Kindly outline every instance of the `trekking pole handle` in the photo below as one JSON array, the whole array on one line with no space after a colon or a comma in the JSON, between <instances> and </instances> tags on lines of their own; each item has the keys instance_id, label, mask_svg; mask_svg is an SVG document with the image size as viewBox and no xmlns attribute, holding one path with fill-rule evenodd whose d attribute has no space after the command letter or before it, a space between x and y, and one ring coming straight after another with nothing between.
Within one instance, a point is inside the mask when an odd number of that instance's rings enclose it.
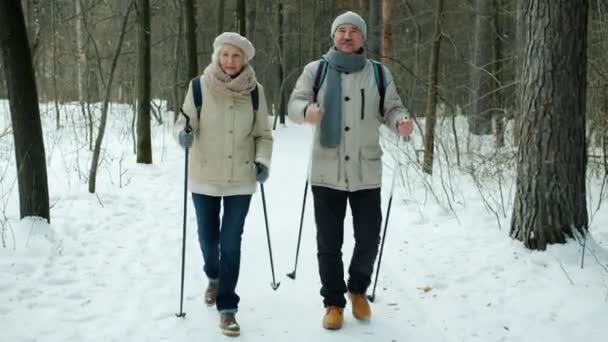
<instances>
[{"instance_id":1,"label":"trekking pole handle","mask_svg":"<svg viewBox=\"0 0 608 342\"><path fill-rule=\"evenodd\" d=\"M183 116L184 116L186 120L186 124L185 128L184 128L187 133L189 133L193 130L192 129L190 125L190 118L184 111L182 107L180 107L180 111Z\"/></svg>"}]
</instances>

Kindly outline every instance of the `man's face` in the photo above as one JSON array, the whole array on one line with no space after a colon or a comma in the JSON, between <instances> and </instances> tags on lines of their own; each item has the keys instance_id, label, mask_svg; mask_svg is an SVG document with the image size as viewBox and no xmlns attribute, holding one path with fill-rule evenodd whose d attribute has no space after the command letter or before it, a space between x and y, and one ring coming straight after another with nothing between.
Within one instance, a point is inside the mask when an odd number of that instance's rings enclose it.
<instances>
[{"instance_id":1,"label":"man's face","mask_svg":"<svg viewBox=\"0 0 608 342\"><path fill-rule=\"evenodd\" d=\"M338 51L349 53L353 53L358 51L361 49L363 42L363 36L357 27L351 24L343 24L338 27L334 34L334 45Z\"/></svg>"}]
</instances>

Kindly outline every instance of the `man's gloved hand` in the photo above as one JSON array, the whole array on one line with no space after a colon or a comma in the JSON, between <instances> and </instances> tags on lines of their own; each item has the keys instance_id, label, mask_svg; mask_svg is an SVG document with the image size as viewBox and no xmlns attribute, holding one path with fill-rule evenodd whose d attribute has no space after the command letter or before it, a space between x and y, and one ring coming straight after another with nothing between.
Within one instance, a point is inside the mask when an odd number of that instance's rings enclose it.
<instances>
[{"instance_id":1,"label":"man's gloved hand","mask_svg":"<svg viewBox=\"0 0 608 342\"><path fill-rule=\"evenodd\" d=\"M260 162L255 162L256 174L256 180L261 183L263 183L268 179L269 175L269 170L267 166Z\"/></svg>"},{"instance_id":2,"label":"man's gloved hand","mask_svg":"<svg viewBox=\"0 0 608 342\"><path fill-rule=\"evenodd\" d=\"M184 148L191 148L191 147L193 143L193 134L191 130L187 131L184 129L179 132L178 139L180 145Z\"/></svg>"}]
</instances>

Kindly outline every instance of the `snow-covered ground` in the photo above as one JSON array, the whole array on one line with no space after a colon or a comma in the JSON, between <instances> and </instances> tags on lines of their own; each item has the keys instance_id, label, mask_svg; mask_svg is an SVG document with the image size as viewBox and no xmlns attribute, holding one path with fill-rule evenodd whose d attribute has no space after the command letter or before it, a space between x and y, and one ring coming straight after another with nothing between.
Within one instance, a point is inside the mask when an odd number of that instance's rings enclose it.
<instances>
[{"instance_id":1,"label":"snow-covered ground","mask_svg":"<svg viewBox=\"0 0 608 342\"><path fill-rule=\"evenodd\" d=\"M503 173L503 206L497 182L484 181L476 186L471 177L453 168L437 167L432 180L422 176L413 161L415 153L411 144L405 146L405 154L394 153L391 136L386 139L383 208L386 213L395 155L400 157L402 177L398 178L371 321L362 323L353 318L347 305L344 326L340 331L326 331L320 326L324 311L319 293L312 199L308 198L296 281L285 277L293 268L311 132L309 127L289 124L274 131L275 147L270 179L265 186L276 276L281 286L273 292L261 197L258 191L253 200L244 233L241 274L238 289L242 301L237 317L242 329L241 341L551 341L605 341L608 334L608 215L605 204L596 211L600 181L590 181L590 213L594 213L584 268L580 268L581 246L575 241L551 247L545 252L530 251L508 237L512 198L512 172ZM217 311L203 304L205 284L192 207L189 202L184 310L186 319L174 317L179 310L184 155L171 138L169 125L154 125L154 165L136 165L129 133L130 113L128 106L113 105L95 195L88 194L86 181L91 157L87 151L86 131L76 113L59 132L54 127L53 107L42 105L51 202L51 224L31 218L19 221L18 199L12 135L0 137L0 204L4 248L0 248L0 341L205 341L228 340L219 332ZM347 219L343 260L349 262L353 243L351 221ZM10 122L7 101L0 101L0 133ZM63 113L79 108L62 106ZM478 187L484 187L485 206Z\"/></svg>"}]
</instances>

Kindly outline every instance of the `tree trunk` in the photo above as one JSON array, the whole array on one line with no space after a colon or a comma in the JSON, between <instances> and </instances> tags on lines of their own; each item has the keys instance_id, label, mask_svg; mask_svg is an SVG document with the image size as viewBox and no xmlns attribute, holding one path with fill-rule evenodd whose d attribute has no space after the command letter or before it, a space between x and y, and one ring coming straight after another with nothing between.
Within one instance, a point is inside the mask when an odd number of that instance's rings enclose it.
<instances>
[{"instance_id":1,"label":"tree trunk","mask_svg":"<svg viewBox=\"0 0 608 342\"><path fill-rule=\"evenodd\" d=\"M237 0L237 7L236 14L237 20L237 25L239 33L243 36L247 36L247 30L246 17L247 19L246 13L247 15L246 6L246 1L244 0Z\"/></svg>"},{"instance_id":2,"label":"tree trunk","mask_svg":"<svg viewBox=\"0 0 608 342\"><path fill-rule=\"evenodd\" d=\"M247 30L247 36L254 46L256 46L255 33L256 28L257 10L257 0L249 0L249 4L246 9L247 15L246 24Z\"/></svg>"},{"instance_id":3,"label":"tree trunk","mask_svg":"<svg viewBox=\"0 0 608 342\"><path fill-rule=\"evenodd\" d=\"M187 74L190 79L198 75L198 71L196 31L196 8L194 0L184 0L185 31L186 37L186 45L187 67Z\"/></svg>"},{"instance_id":4,"label":"tree trunk","mask_svg":"<svg viewBox=\"0 0 608 342\"><path fill-rule=\"evenodd\" d=\"M503 0L495 0L494 11L494 21L495 25L494 44L494 58L492 70L496 77L494 84L502 89L495 89L494 98L494 110L492 110L492 117L494 121L495 133L495 141L497 149L505 146L505 112L507 107L504 100L505 88L506 80L504 67L506 64L504 61L506 57L504 40L506 36L506 22L503 18L502 12L504 8Z\"/></svg>"},{"instance_id":5,"label":"tree trunk","mask_svg":"<svg viewBox=\"0 0 608 342\"><path fill-rule=\"evenodd\" d=\"M59 100L57 82L57 39L56 39L58 32L57 33L56 16L56 0L51 0L51 4L52 40L52 69L53 97L56 114L56 129L61 129L61 120L59 106Z\"/></svg>"},{"instance_id":6,"label":"tree trunk","mask_svg":"<svg viewBox=\"0 0 608 342\"><path fill-rule=\"evenodd\" d=\"M520 125L522 114L522 109L521 104L522 100L520 96L523 87L522 80L523 58L525 51L527 34L524 19L524 12L526 8L526 1L522 0L517 0L516 17L516 48L515 59L516 63L515 70L516 87L515 92L515 110L513 114L513 141L515 145L519 144L521 133L521 129Z\"/></svg>"},{"instance_id":7,"label":"tree trunk","mask_svg":"<svg viewBox=\"0 0 608 342\"><path fill-rule=\"evenodd\" d=\"M492 134L492 115L495 107L494 100L494 91L496 87L494 71L495 24L494 19L494 0L476 0L475 48L472 75L473 103L472 112L468 117L469 127L471 134L476 135L487 135Z\"/></svg>"},{"instance_id":8,"label":"tree trunk","mask_svg":"<svg viewBox=\"0 0 608 342\"><path fill-rule=\"evenodd\" d=\"M134 2L130 2L124 16L119 38L110 69L109 79L106 85L105 96L102 106L99 130L95 143L89 176L89 185L88 189L90 193L95 193L97 169L99 165L99 161L105 128L107 121L107 114L111 93L113 80L119 56L120 56L124 39L127 29L129 15Z\"/></svg>"},{"instance_id":9,"label":"tree trunk","mask_svg":"<svg viewBox=\"0 0 608 342\"><path fill-rule=\"evenodd\" d=\"M422 169L426 174L432 174L434 155L434 137L436 117L437 91L439 56L442 35L441 32L441 18L443 14L443 10L444 0L437 0L434 25L434 37L429 66L428 98L427 102L425 126L424 153L424 157Z\"/></svg>"},{"instance_id":10,"label":"tree trunk","mask_svg":"<svg viewBox=\"0 0 608 342\"><path fill-rule=\"evenodd\" d=\"M0 45L2 50L3 64L7 86L13 131L20 204L20 217L36 216L44 218L50 223L50 215L48 185L44 143L39 110L37 90L29 44L23 13L20 1L0 1Z\"/></svg>"},{"instance_id":11,"label":"tree trunk","mask_svg":"<svg viewBox=\"0 0 608 342\"><path fill-rule=\"evenodd\" d=\"M285 9L283 5L283 0L278 5L278 17L279 47L279 62L278 66L279 88L278 96L280 121L281 125L285 123L285 115L287 108L287 101L284 89L285 81L286 65L285 40L285 35L286 35L284 22L285 18Z\"/></svg>"},{"instance_id":12,"label":"tree trunk","mask_svg":"<svg viewBox=\"0 0 608 342\"><path fill-rule=\"evenodd\" d=\"M393 10L393 0L384 0L382 7L382 47L381 52L382 60L384 64L388 64L390 60L392 45L392 23L391 25Z\"/></svg>"},{"instance_id":13,"label":"tree trunk","mask_svg":"<svg viewBox=\"0 0 608 342\"><path fill-rule=\"evenodd\" d=\"M381 24L382 9L382 5L381 0L369 0L369 18L367 34L367 48L372 58L377 58L380 54L380 42L382 29Z\"/></svg>"},{"instance_id":14,"label":"tree trunk","mask_svg":"<svg viewBox=\"0 0 608 342\"><path fill-rule=\"evenodd\" d=\"M218 35L222 33L223 31L224 22L225 14L225 0L220 0L216 3L218 4L217 10L217 14L218 18L217 25L216 34Z\"/></svg>"},{"instance_id":15,"label":"tree trunk","mask_svg":"<svg viewBox=\"0 0 608 342\"><path fill-rule=\"evenodd\" d=\"M175 5L176 11L178 12L178 16L177 20L178 26L178 31L177 36L174 42L173 56L175 63L173 78L173 95L174 113L174 123L180 114L180 110L182 103L182 88L180 80L181 63L179 62L183 59L180 56L182 51L183 29L183 16L182 3L176 0Z\"/></svg>"},{"instance_id":16,"label":"tree trunk","mask_svg":"<svg viewBox=\"0 0 608 342\"><path fill-rule=\"evenodd\" d=\"M151 46L150 7L149 0L138 0L138 19L139 23L138 46L138 68L137 87L138 91L137 108L137 163L152 164L151 126L150 113L151 93Z\"/></svg>"},{"instance_id":17,"label":"tree trunk","mask_svg":"<svg viewBox=\"0 0 608 342\"><path fill-rule=\"evenodd\" d=\"M511 237L522 241L527 248L545 250L547 244L565 242L565 235L573 236L573 228L584 234L587 230L588 220L585 183L587 156L585 127L586 95L587 35L587 20L588 2L584 0L577 1L561 0L530 0L525 12L525 21L530 39L527 43L523 72L521 141L518 150L516 191L510 233Z\"/></svg>"}]
</instances>

